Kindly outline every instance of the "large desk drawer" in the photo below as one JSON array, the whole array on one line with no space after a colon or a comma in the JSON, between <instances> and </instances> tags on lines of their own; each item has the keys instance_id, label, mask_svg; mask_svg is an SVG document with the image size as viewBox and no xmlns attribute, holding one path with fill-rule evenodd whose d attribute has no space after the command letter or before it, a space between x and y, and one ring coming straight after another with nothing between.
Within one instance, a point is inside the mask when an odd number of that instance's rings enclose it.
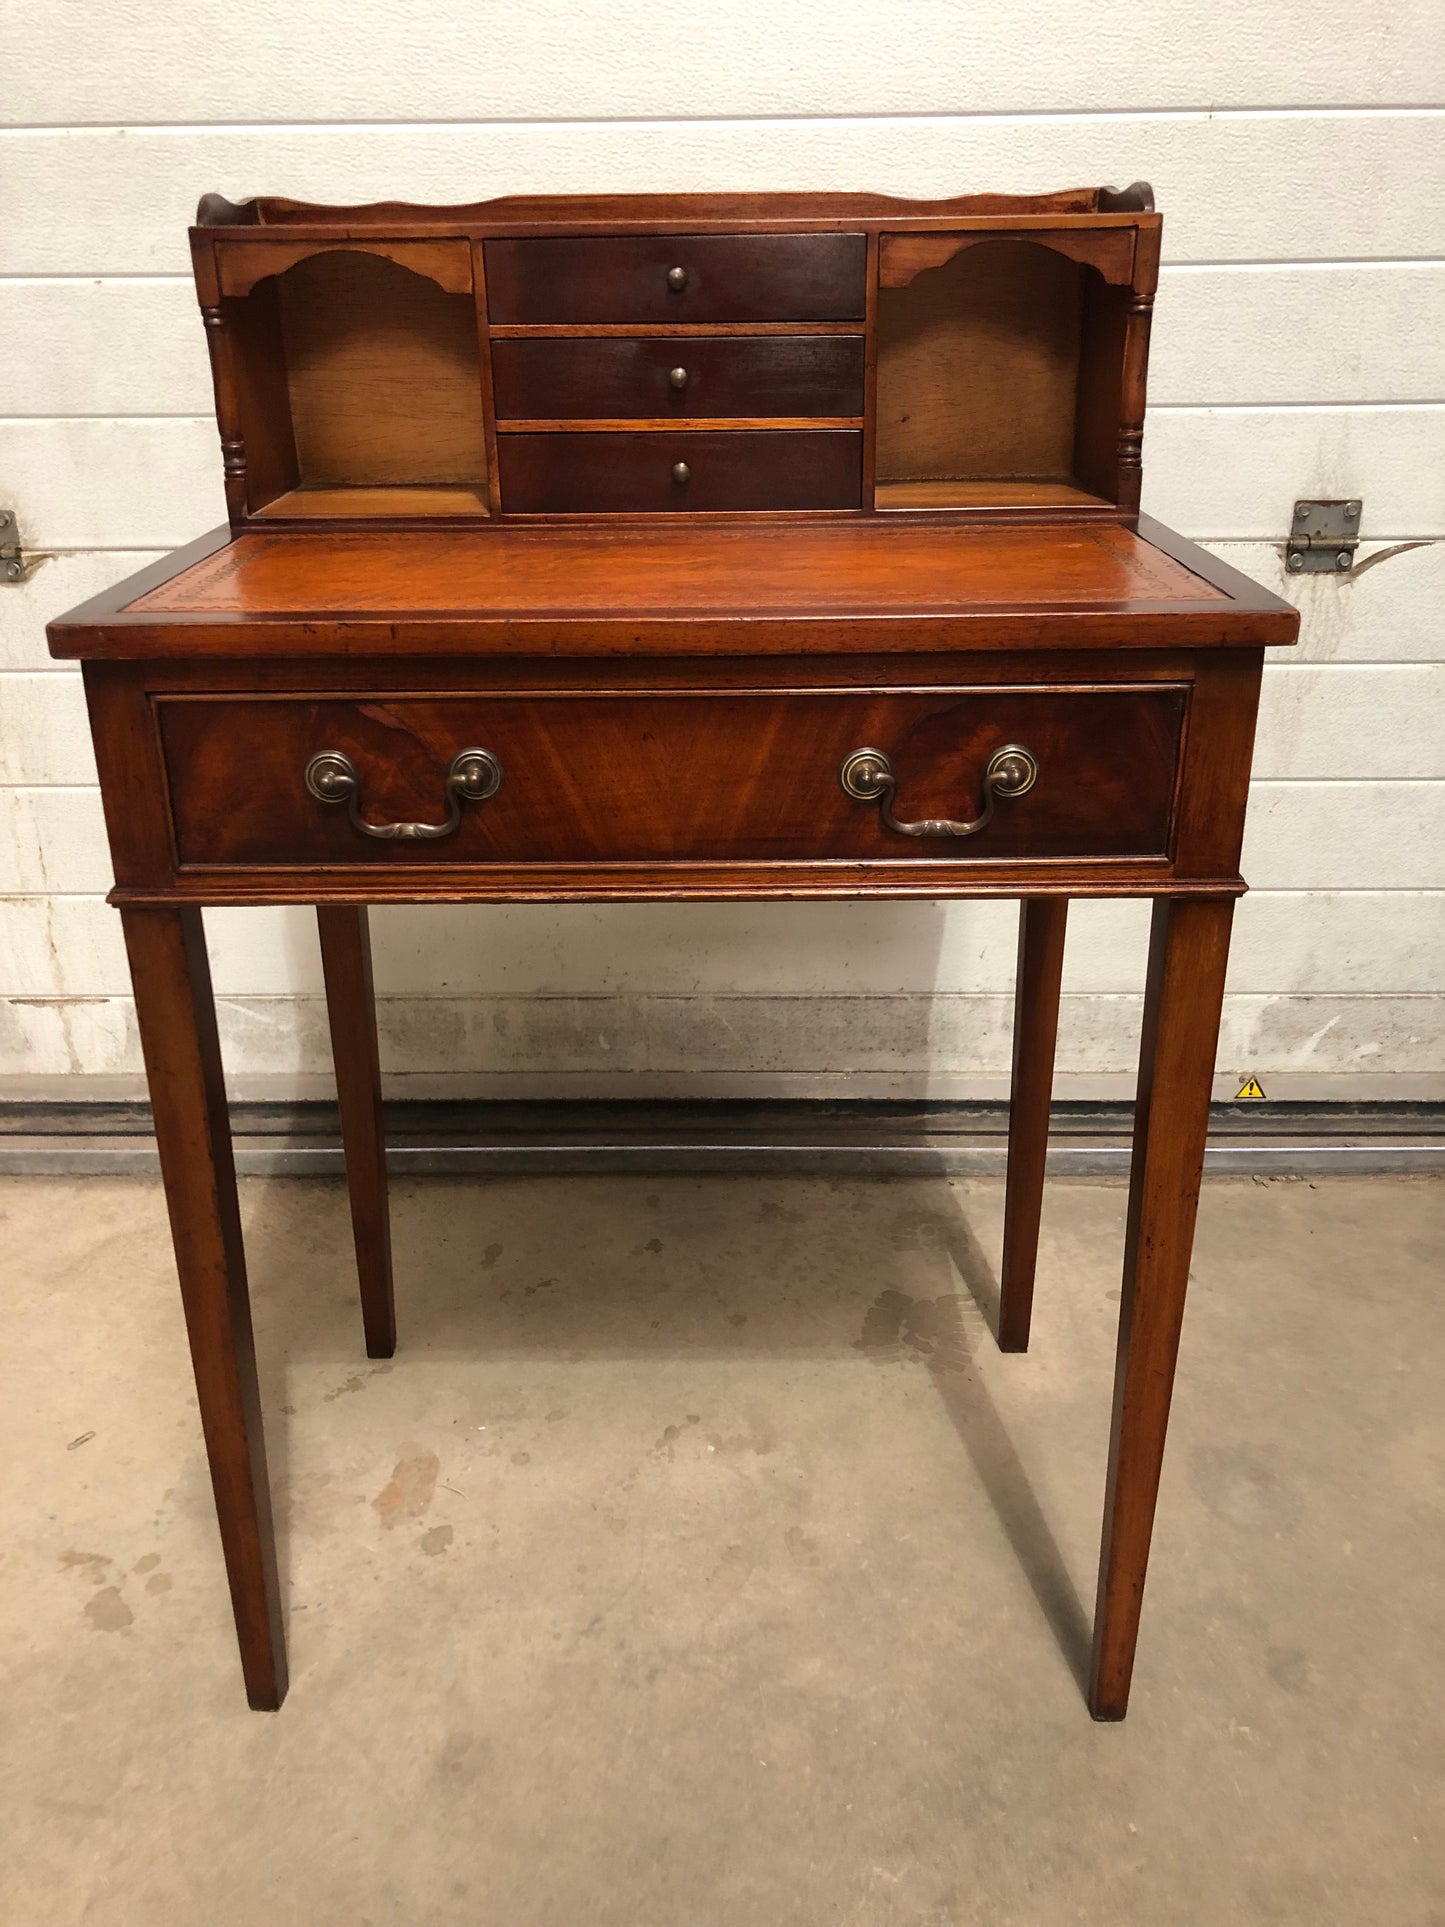
<instances>
[{"instance_id":1,"label":"large desk drawer","mask_svg":"<svg viewBox=\"0 0 1445 1927\"><path fill-rule=\"evenodd\" d=\"M487 240L484 249L489 317L493 324L588 324L862 320L865 306L866 239L862 234L818 234L579 236Z\"/></svg>"},{"instance_id":2,"label":"large desk drawer","mask_svg":"<svg viewBox=\"0 0 1445 1927\"><path fill-rule=\"evenodd\" d=\"M857 509L861 505L862 435L847 429L753 430L680 428L673 430L520 432L498 436L501 497L507 513L700 512Z\"/></svg>"},{"instance_id":3,"label":"large desk drawer","mask_svg":"<svg viewBox=\"0 0 1445 1927\"><path fill-rule=\"evenodd\" d=\"M864 340L861 335L804 334L796 335L661 336L501 339L491 345L496 412L500 420L643 418L860 416L863 408Z\"/></svg>"},{"instance_id":4,"label":"large desk drawer","mask_svg":"<svg viewBox=\"0 0 1445 1927\"><path fill-rule=\"evenodd\" d=\"M884 861L1163 857L1167 852L1185 702L1183 687L1158 685L1117 688L1000 688L591 694L394 694L263 698L177 695L156 698L179 860L183 866L457 864ZM880 797L877 765L854 766L854 794L840 780L849 756L866 748L887 757L894 783ZM1015 795L1023 766L1015 759L995 793L987 772L1015 745L1037 763L1036 781ZM989 819L965 836L947 834L928 819L969 823Z\"/></svg>"}]
</instances>

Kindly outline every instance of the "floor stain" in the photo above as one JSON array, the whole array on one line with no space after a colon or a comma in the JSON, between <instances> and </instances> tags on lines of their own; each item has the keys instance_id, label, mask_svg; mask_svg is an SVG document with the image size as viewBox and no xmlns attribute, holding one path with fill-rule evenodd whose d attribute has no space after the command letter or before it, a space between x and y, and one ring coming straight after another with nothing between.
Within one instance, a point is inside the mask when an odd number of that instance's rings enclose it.
<instances>
[{"instance_id":1,"label":"floor stain","mask_svg":"<svg viewBox=\"0 0 1445 1927\"><path fill-rule=\"evenodd\" d=\"M814 1567L820 1563L819 1553L816 1543L797 1524L787 1527L784 1536L785 1547L796 1562Z\"/></svg>"},{"instance_id":2,"label":"floor stain","mask_svg":"<svg viewBox=\"0 0 1445 1927\"><path fill-rule=\"evenodd\" d=\"M121 1596L118 1586L110 1584L94 1594L84 1609L86 1618L94 1631L121 1631L134 1624L134 1614Z\"/></svg>"},{"instance_id":3,"label":"floor stain","mask_svg":"<svg viewBox=\"0 0 1445 1927\"><path fill-rule=\"evenodd\" d=\"M332 1402L348 1393L358 1392L364 1388L364 1379L358 1374L353 1374L340 1384L324 1394L324 1402Z\"/></svg>"},{"instance_id":4,"label":"floor stain","mask_svg":"<svg viewBox=\"0 0 1445 1927\"><path fill-rule=\"evenodd\" d=\"M1267 1653L1268 1672L1272 1680L1285 1691L1296 1695L1308 1692L1313 1684L1308 1654L1302 1647L1270 1647Z\"/></svg>"},{"instance_id":5,"label":"floor stain","mask_svg":"<svg viewBox=\"0 0 1445 1927\"><path fill-rule=\"evenodd\" d=\"M755 1430L747 1434L739 1433L728 1435L709 1433L707 1437L710 1449L718 1454L736 1456L751 1454L764 1457L776 1450L776 1439L770 1432Z\"/></svg>"},{"instance_id":6,"label":"floor stain","mask_svg":"<svg viewBox=\"0 0 1445 1927\"><path fill-rule=\"evenodd\" d=\"M761 1223L778 1222L791 1225L804 1222L804 1214L775 1200L765 1200L761 1203L756 1220Z\"/></svg>"},{"instance_id":7,"label":"floor stain","mask_svg":"<svg viewBox=\"0 0 1445 1927\"><path fill-rule=\"evenodd\" d=\"M745 1590L753 1573L753 1559L741 1544L729 1544L724 1550L720 1561L711 1574L707 1583L719 1592L735 1595Z\"/></svg>"},{"instance_id":8,"label":"floor stain","mask_svg":"<svg viewBox=\"0 0 1445 1927\"><path fill-rule=\"evenodd\" d=\"M153 1552L142 1557L132 1569L135 1574L140 1575L153 1572L160 1564L160 1554Z\"/></svg>"},{"instance_id":9,"label":"floor stain","mask_svg":"<svg viewBox=\"0 0 1445 1927\"><path fill-rule=\"evenodd\" d=\"M479 1268L485 1270L491 1269L497 1262L503 1253L505 1247L500 1243L494 1242L487 1246L477 1261Z\"/></svg>"},{"instance_id":10,"label":"floor stain","mask_svg":"<svg viewBox=\"0 0 1445 1927\"><path fill-rule=\"evenodd\" d=\"M60 1555L59 1562L62 1567L78 1571L93 1584L100 1584L105 1574L105 1569L113 1563L109 1556L72 1550L68 1550Z\"/></svg>"},{"instance_id":11,"label":"floor stain","mask_svg":"<svg viewBox=\"0 0 1445 1927\"><path fill-rule=\"evenodd\" d=\"M656 1458L665 1458L670 1462L675 1460L675 1442L683 1433L686 1427L692 1427L700 1423L700 1414L687 1414L685 1420L685 1424L671 1424L666 1427L659 1438L650 1450L649 1456Z\"/></svg>"},{"instance_id":12,"label":"floor stain","mask_svg":"<svg viewBox=\"0 0 1445 1927\"><path fill-rule=\"evenodd\" d=\"M439 1468L439 1460L436 1454L413 1442L405 1442L398 1447L398 1457L390 1479L371 1502L384 1527L391 1528L401 1519L418 1517L425 1513L433 1499Z\"/></svg>"},{"instance_id":13,"label":"floor stain","mask_svg":"<svg viewBox=\"0 0 1445 1927\"><path fill-rule=\"evenodd\" d=\"M516 1451L511 1456L511 1464L518 1466L525 1466L531 1464L531 1454L525 1451Z\"/></svg>"},{"instance_id":14,"label":"floor stain","mask_svg":"<svg viewBox=\"0 0 1445 1927\"><path fill-rule=\"evenodd\" d=\"M868 1308L854 1348L881 1363L913 1355L926 1361L933 1371L966 1371L970 1357L959 1295L948 1293L934 1300L915 1299L895 1290L883 1290Z\"/></svg>"},{"instance_id":15,"label":"floor stain","mask_svg":"<svg viewBox=\"0 0 1445 1927\"><path fill-rule=\"evenodd\" d=\"M157 1595L170 1591L174 1583L171 1575L163 1572L154 1572L146 1580L146 1590L148 1594Z\"/></svg>"},{"instance_id":16,"label":"floor stain","mask_svg":"<svg viewBox=\"0 0 1445 1927\"><path fill-rule=\"evenodd\" d=\"M449 1524L439 1524L427 1530L423 1535L419 1543L422 1551L429 1556L435 1556L445 1553L454 1540L454 1528Z\"/></svg>"}]
</instances>

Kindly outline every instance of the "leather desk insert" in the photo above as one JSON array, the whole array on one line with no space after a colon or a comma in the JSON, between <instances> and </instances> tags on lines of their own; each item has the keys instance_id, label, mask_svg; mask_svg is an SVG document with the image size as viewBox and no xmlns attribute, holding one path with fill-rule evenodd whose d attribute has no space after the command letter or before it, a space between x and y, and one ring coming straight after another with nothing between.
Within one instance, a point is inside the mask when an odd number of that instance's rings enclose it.
<instances>
[{"instance_id":1,"label":"leather desk insert","mask_svg":"<svg viewBox=\"0 0 1445 1927\"><path fill-rule=\"evenodd\" d=\"M164 697L156 701L181 864L413 863L864 860L1162 856L1166 854L1185 693L1176 687L1062 691L985 687L953 691L568 694L401 696L258 700ZM840 771L852 752L873 748L888 756L897 785L890 804L899 822L955 822L959 829L910 833L887 826L878 803L845 790ZM448 773L457 755L475 747L496 760L502 779L495 792L449 810ZM1039 772L1023 794L989 796L989 760L1017 746L1033 758ZM356 812L350 811L350 784L334 801L307 788L307 766L327 751L347 757L355 772ZM415 824L445 834L397 835L393 826Z\"/></svg>"},{"instance_id":2,"label":"leather desk insert","mask_svg":"<svg viewBox=\"0 0 1445 1927\"><path fill-rule=\"evenodd\" d=\"M442 530L244 534L195 556L163 582L133 595L101 628L53 626L54 652L167 655L174 635L187 656L230 652L237 639L205 626L245 624L259 645L268 629L299 624L294 653L355 644L352 623L372 621L387 648L438 648L451 625L464 623L466 645L592 652L716 651L725 635L728 653L800 648L806 624L826 654L891 647L905 624L907 648L951 647L976 633L993 645L1074 639L1126 649L1170 640L1211 647L1250 637L1288 639L1292 612L1241 610L1231 595L1198 571L1209 559L1196 550L1193 569L1139 529L1112 524L1003 523L988 529L892 520L865 524L637 523L615 531L583 526L495 528L485 539Z\"/></svg>"},{"instance_id":3,"label":"leather desk insert","mask_svg":"<svg viewBox=\"0 0 1445 1927\"><path fill-rule=\"evenodd\" d=\"M1029 1346L1069 898L1152 899L1113 1404L1088 1705L1097 1718L1122 1718L1128 1701L1200 1183L1265 645L1293 641L1299 617L1283 602L1139 511L1149 336L1161 223L1140 184L927 202L815 194L520 198L449 208L204 199L190 242L214 380L228 525L48 626L54 655L81 662L247 1695L255 1708L281 1704L287 1665L256 1362L203 909L260 904L316 906L367 1354L396 1350L378 1040L367 919L369 904L1020 898L1008 1158L996 1334L1006 1352Z\"/></svg>"}]
</instances>

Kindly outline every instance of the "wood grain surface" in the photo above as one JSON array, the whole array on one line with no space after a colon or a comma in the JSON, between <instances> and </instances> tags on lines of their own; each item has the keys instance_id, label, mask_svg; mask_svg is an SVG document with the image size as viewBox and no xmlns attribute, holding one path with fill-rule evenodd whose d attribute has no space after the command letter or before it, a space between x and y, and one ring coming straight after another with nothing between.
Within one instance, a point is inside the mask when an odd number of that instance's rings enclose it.
<instances>
[{"instance_id":1,"label":"wood grain surface","mask_svg":"<svg viewBox=\"0 0 1445 1927\"><path fill-rule=\"evenodd\" d=\"M925 692L509 697L265 700L164 697L157 707L180 858L183 865L264 863L426 867L440 863L627 861L951 860L1166 855L1185 695L1168 686L1141 690L1069 691L989 689ZM844 757L861 746L882 749L895 764L900 818L973 818L981 811L983 770L992 752L1012 742L1032 750L1042 770L1035 788L1016 800L999 800L992 822L973 838L903 837L884 826L877 806L845 795L837 774ZM305 765L320 750L340 750L360 772L364 820L439 822L446 814L445 777L453 756L471 746L492 751L506 773L498 795L462 809L460 826L445 840L397 843L366 837L342 808L316 801L302 783Z\"/></svg>"}]
</instances>

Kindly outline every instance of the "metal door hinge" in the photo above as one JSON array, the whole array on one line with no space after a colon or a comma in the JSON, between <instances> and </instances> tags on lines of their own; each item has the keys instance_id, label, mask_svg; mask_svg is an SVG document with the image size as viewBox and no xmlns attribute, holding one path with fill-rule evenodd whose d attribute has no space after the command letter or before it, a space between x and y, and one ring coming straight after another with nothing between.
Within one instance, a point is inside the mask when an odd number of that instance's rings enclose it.
<instances>
[{"instance_id":1,"label":"metal door hinge","mask_svg":"<svg viewBox=\"0 0 1445 1927\"><path fill-rule=\"evenodd\" d=\"M20 545L18 521L14 511L0 507L0 582L12 584L22 583L26 577L25 561Z\"/></svg>"},{"instance_id":2,"label":"metal door hinge","mask_svg":"<svg viewBox=\"0 0 1445 1927\"><path fill-rule=\"evenodd\" d=\"M1361 500L1324 500L1315 497L1295 502L1292 524L1286 547L1286 567L1290 573L1309 572L1342 573L1352 568L1359 537L1362 509Z\"/></svg>"}]
</instances>

